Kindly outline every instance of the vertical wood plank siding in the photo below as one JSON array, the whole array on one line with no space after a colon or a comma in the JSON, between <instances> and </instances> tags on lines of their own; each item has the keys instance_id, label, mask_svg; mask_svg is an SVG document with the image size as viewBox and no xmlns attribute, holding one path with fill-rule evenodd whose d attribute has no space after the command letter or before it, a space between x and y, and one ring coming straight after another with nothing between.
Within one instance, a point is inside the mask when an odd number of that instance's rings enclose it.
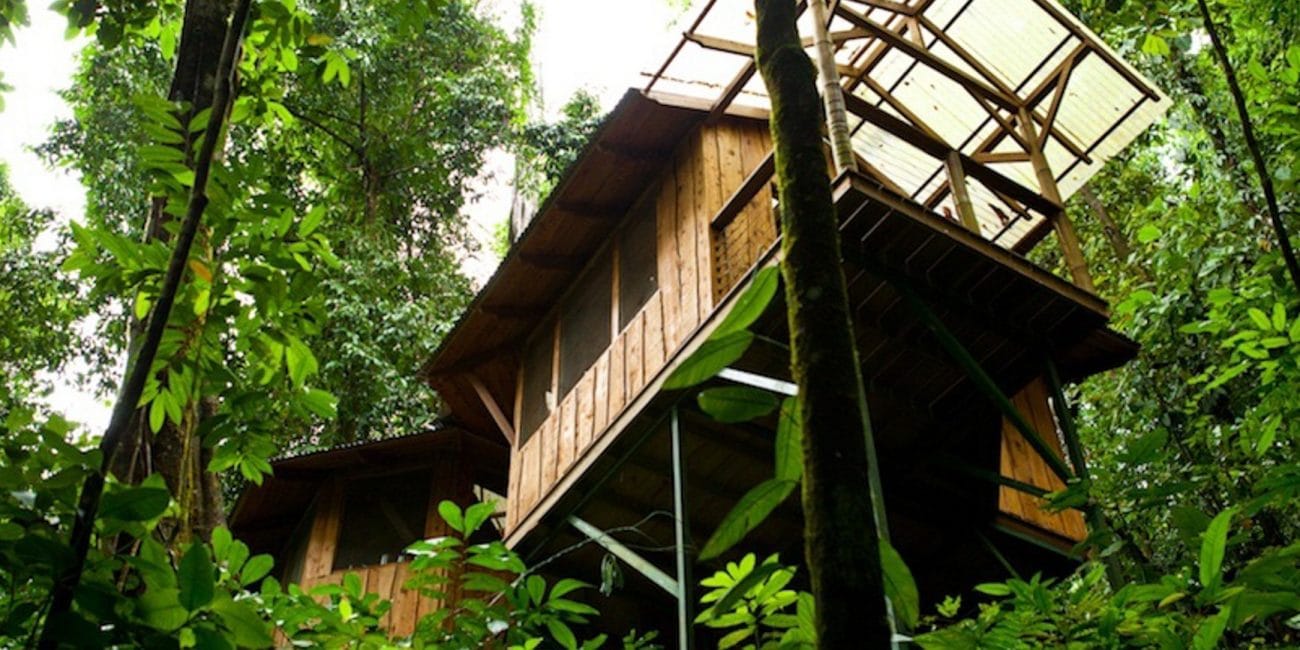
<instances>
[{"instance_id":1,"label":"vertical wood plank siding","mask_svg":"<svg viewBox=\"0 0 1300 650\"><path fill-rule=\"evenodd\" d=\"M1071 540L1082 541L1087 535L1082 513L1073 509L1055 513L1046 512L1042 507L1044 500L1005 486L999 488L999 510L1009 516L1034 525ZM1052 491L1064 489L1064 484L1051 470L1015 427L1004 419L1002 426L1000 470L1002 475ZM1036 379L1011 399L1013 403L1053 449L1061 455L1061 446L1054 417L1049 404L1047 387L1042 379Z\"/></svg>"},{"instance_id":2,"label":"vertical wood plank siding","mask_svg":"<svg viewBox=\"0 0 1300 650\"><path fill-rule=\"evenodd\" d=\"M767 129L763 123L726 119L701 127L683 141L658 178L645 190L654 198L658 241L643 243L657 250L657 290L641 310L614 338L610 346L567 395L563 395L547 419L525 443L513 452L507 530L512 530L580 459L591 444L608 433L607 428L655 375L717 303L776 238L768 190L761 191L726 231L715 231L710 221L748 174L767 155Z\"/></svg>"},{"instance_id":3,"label":"vertical wood plank siding","mask_svg":"<svg viewBox=\"0 0 1300 650\"><path fill-rule=\"evenodd\" d=\"M418 592L403 588L411 575L407 561L337 570L332 567L343 515L343 495L346 483L334 481L322 491L308 541L307 558L300 584L305 591L322 584L341 584L348 573L357 574L366 593L374 593L391 602L391 608L380 621L392 637L410 635L421 617L459 602L461 595L453 589L444 599L423 598ZM431 484L423 534L427 537L445 536L452 531L437 513L437 504L444 500L451 500L462 505L474 502L472 474L460 458L439 460L428 469Z\"/></svg>"}]
</instances>

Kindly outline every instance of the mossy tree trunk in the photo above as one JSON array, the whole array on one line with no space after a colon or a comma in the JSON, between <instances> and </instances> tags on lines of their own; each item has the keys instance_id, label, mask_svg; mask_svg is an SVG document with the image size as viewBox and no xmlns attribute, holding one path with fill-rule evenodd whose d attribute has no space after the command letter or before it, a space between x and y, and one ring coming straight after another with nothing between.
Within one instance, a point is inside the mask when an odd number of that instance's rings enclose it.
<instances>
[{"instance_id":1,"label":"mossy tree trunk","mask_svg":"<svg viewBox=\"0 0 1300 650\"><path fill-rule=\"evenodd\" d=\"M821 648L887 648L891 634L884 595L875 507L872 498L868 449L872 439L854 338L845 278L840 264L840 243L822 139L822 105L816 89L813 65L802 49L796 29L795 0L757 0L757 61L772 102L771 123L783 234L782 268L789 308L793 374L801 396L800 418L804 432L803 506L805 515L805 549L817 614L816 627Z\"/></svg>"}]
</instances>

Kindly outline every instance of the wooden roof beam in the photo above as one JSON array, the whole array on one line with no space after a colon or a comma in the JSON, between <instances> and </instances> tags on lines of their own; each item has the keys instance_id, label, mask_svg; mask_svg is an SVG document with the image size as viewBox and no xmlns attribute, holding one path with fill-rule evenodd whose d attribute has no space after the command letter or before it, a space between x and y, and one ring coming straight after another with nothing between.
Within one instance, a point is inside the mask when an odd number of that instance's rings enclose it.
<instances>
[{"instance_id":1,"label":"wooden roof beam","mask_svg":"<svg viewBox=\"0 0 1300 650\"><path fill-rule=\"evenodd\" d=\"M699 34L686 34L685 38L707 49L743 56L751 59L755 56L756 48L752 45L737 41ZM842 64L836 64L840 75L849 76L856 72L852 67ZM840 32L841 36L847 32ZM855 37L861 37L860 33Z\"/></svg>"},{"instance_id":2,"label":"wooden roof beam","mask_svg":"<svg viewBox=\"0 0 1300 650\"><path fill-rule=\"evenodd\" d=\"M1022 101L1013 95L1009 95L983 81L975 78L946 61L937 57L933 52L917 45L912 41L860 14L841 5L837 10L838 14L853 24L868 31L885 43L957 83L971 93L981 95L1001 107L1013 111L1018 110Z\"/></svg>"},{"instance_id":3,"label":"wooden roof beam","mask_svg":"<svg viewBox=\"0 0 1300 650\"><path fill-rule=\"evenodd\" d=\"M626 206L603 205L583 202L560 201L553 207L556 210L582 218L601 220L618 218L626 212Z\"/></svg>"},{"instance_id":4,"label":"wooden roof beam","mask_svg":"<svg viewBox=\"0 0 1300 650\"><path fill-rule=\"evenodd\" d=\"M590 259L586 256L551 254L519 252L519 257L523 262L535 268L545 270L578 270Z\"/></svg>"},{"instance_id":5,"label":"wooden roof beam","mask_svg":"<svg viewBox=\"0 0 1300 650\"><path fill-rule=\"evenodd\" d=\"M853 0L854 2L874 8L906 16L916 16L922 9L925 5L912 6L904 2L898 2L894 0Z\"/></svg>"},{"instance_id":6,"label":"wooden roof beam","mask_svg":"<svg viewBox=\"0 0 1300 650\"><path fill-rule=\"evenodd\" d=\"M517 345L511 341L479 352L447 365L439 370L428 365L419 373L429 380L445 378L472 370L510 354L515 353Z\"/></svg>"},{"instance_id":7,"label":"wooden roof beam","mask_svg":"<svg viewBox=\"0 0 1300 650\"><path fill-rule=\"evenodd\" d=\"M846 95L845 99L849 109L855 115L918 148L937 160L946 160L950 152L956 151L945 142L933 138L899 118L854 95ZM991 190L1001 191L1032 209L1043 214L1054 214L1063 208L1059 204L995 171L970 159L964 154L960 153L967 175L978 180Z\"/></svg>"},{"instance_id":8,"label":"wooden roof beam","mask_svg":"<svg viewBox=\"0 0 1300 650\"><path fill-rule=\"evenodd\" d=\"M668 150L648 148L641 148L613 143L603 140L596 142L596 150L633 162L641 162L656 163L664 161L671 157L672 152Z\"/></svg>"},{"instance_id":9,"label":"wooden roof beam","mask_svg":"<svg viewBox=\"0 0 1300 650\"><path fill-rule=\"evenodd\" d=\"M502 319L527 320L540 318L553 306L549 304L539 304L537 305L483 305L478 308L482 312Z\"/></svg>"},{"instance_id":10,"label":"wooden roof beam","mask_svg":"<svg viewBox=\"0 0 1300 650\"><path fill-rule=\"evenodd\" d=\"M505 414L491 393L476 374L468 374L468 380L485 408L511 447L516 445L516 433L509 418Z\"/></svg>"}]
</instances>

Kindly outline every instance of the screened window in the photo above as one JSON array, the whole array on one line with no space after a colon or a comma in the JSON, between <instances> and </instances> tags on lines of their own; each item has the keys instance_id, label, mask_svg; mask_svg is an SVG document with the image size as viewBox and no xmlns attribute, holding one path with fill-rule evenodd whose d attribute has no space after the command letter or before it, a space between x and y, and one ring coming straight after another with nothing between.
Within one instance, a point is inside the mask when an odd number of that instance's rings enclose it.
<instances>
[{"instance_id":1,"label":"screened window","mask_svg":"<svg viewBox=\"0 0 1300 650\"><path fill-rule=\"evenodd\" d=\"M523 388L521 420L521 437L518 444L524 443L542 423L550 412L554 400L547 395L552 389L552 371L554 347L554 323L549 323L540 329L535 337L526 348L523 361Z\"/></svg>"},{"instance_id":2,"label":"screened window","mask_svg":"<svg viewBox=\"0 0 1300 650\"><path fill-rule=\"evenodd\" d=\"M607 253L600 257L582 278L566 303L561 309L560 330L560 374L558 395L562 396L568 393L586 371L609 345L611 340L612 282L611 254Z\"/></svg>"},{"instance_id":3,"label":"screened window","mask_svg":"<svg viewBox=\"0 0 1300 650\"><path fill-rule=\"evenodd\" d=\"M620 332L629 323L657 290L657 232L655 202L649 201L634 213L619 237L619 328Z\"/></svg>"},{"instance_id":4,"label":"screened window","mask_svg":"<svg viewBox=\"0 0 1300 650\"><path fill-rule=\"evenodd\" d=\"M430 480L427 473L412 472L399 475L370 478L351 481L346 484L343 513L337 547L333 563L333 571L397 561L406 547L423 538L430 493Z\"/></svg>"}]
</instances>

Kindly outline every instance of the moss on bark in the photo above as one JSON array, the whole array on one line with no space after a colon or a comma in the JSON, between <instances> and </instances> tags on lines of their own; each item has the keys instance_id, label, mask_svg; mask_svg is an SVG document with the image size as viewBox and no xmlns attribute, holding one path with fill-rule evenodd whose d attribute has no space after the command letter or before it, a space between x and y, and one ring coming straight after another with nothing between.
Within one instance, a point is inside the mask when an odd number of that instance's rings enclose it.
<instances>
[{"instance_id":1,"label":"moss on bark","mask_svg":"<svg viewBox=\"0 0 1300 650\"><path fill-rule=\"evenodd\" d=\"M772 102L771 124L783 231L783 271L789 308L793 374L802 398L800 417L804 431L804 472L805 552L817 609L817 627L820 648L888 647L891 631L887 619L874 508L871 495L868 449L871 436L841 260L839 234L821 134L822 105L816 89L814 68L798 41L795 0L756 0L758 32L757 61Z\"/></svg>"}]
</instances>

